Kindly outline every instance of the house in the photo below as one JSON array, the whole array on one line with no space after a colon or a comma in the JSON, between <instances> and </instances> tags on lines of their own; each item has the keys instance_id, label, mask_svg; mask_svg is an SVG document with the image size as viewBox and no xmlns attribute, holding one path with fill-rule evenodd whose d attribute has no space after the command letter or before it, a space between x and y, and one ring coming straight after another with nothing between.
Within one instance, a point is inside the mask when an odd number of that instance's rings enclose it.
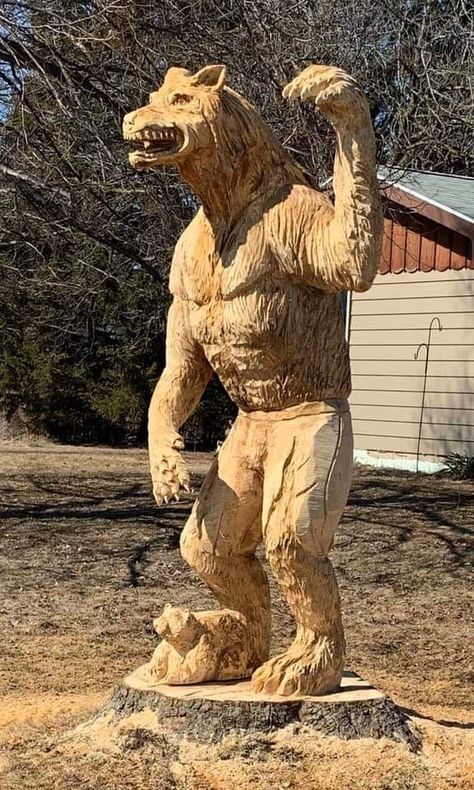
<instances>
[{"instance_id":1,"label":"house","mask_svg":"<svg viewBox=\"0 0 474 790\"><path fill-rule=\"evenodd\" d=\"M376 465L433 471L442 468L444 456L453 453L474 453L474 179L435 173L380 169L379 174L384 205L385 227L383 249L378 274L369 292L349 294L346 310L348 338L350 343L353 391L351 396L356 460Z\"/></svg>"}]
</instances>

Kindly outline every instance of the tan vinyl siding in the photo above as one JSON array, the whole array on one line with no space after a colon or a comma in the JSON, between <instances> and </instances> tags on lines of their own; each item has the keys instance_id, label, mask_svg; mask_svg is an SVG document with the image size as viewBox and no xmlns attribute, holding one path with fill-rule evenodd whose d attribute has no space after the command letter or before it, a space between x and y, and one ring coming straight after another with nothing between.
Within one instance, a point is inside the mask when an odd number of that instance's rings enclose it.
<instances>
[{"instance_id":1,"label":"tan vinyl siding","mask_svg":"<svg viewBox=\"0 0 474 790\"><path fill-rule=\"evenodd\" d=\"M422 301L426 298L422 295L411 297L408 305L401 305L400 302L405 302L406 297L381 300L377 299L366 301L359 309L363 308L363 315L407 315L407 307L415 314L436 315L451 313L453 305L446 301L446 294L439 297L430 296L430 303L428 306ZM457 307L456 314L470 312L474 312L474 294L471 295L468 289L467 293L462 293L457 295L456 306ZM404 275L383 275L384 281L388 279L399 279ZM356 302L360 297L364 294L356 294ZM432 273L433 277L442 276ZM417 275L410 275L414 277Z\"/></svg>"},{"instance_id":2,"label":"tan vinyl siding","mask_svg":"<svg viewBox=\"0 0 474 790\"><path fill-rule=\"evenodd\" d=\"M403 439L397 436L381 436L374 432L367 436L359 433L355 445L355 449L364 449L370 452L412 457L416 458L417 438ZM420 457L429 460L433 460L442 461L442 457L452 452L462 452L466 451L469 455L474 455L474 444L472 443L445 441L441 436L435 439L422 439L420 451Z\"/></svg>"},{"instance_id":3,"label":"tan vinyl siding","mask_svg":"<svg viewBox=\"0 0 474 790\"><path fill-rule=\"evenodd\" d=\"M402 329L406 329L424 331L426 324L426 315L428 315L430 321L433 314L432 310L425 314L421 312L409 314L403 313L386 314L383 318L384 326L384 331L392 331L396 332ZM472 313L474 310L474 298L472 301L472 311L463 312L449 313L440 314L440 310L434 314L438 315L444 328L465 330L473 328L469 325L472 320ZM352 326L352 331L358 330L361 332L367 331L372 333L380 329L380 315L357 315L353 317ZM360 343L358 346L364 348L364 334L357 338ZM442 347L441 344L437 344L437 348Z\"/></svg>"},{"instance_id":4,"label":"tan vinyl siding","mask_svg":"<svg viewBox=\"0 0 474 790\"><path fill-rule=\"evenodd\" d=\"M356 449L411 455L416 453L425 367L425 351L421 348L418 359L413 358L419 345L427 342L430 322L437 315L442 325L441 333L435 326L432 330L420 453L430 459L462 450L474 455L474 271L423 272L379 275L369 292L352 295L350 334L353 391L351 401Z\"/></svg>"},{"instance_id":5,"label":"tan vinyl siding","mask_svg":"<svg viewBox=\"0 0 474 790\"><path fill-rule=\"evenodd\" d=\"M380 275L370 290L360 295L365 301L370 302L385 300L396 301L405 303L410 299L410 307L415 309L418 305L417 301L427 298L425 294L414 291L414 286L425 274L412 273L414 274ZM449 295L467 298L474 296L474 291L466 287L466 282L472 284L473 280L472 272L470 278L460 277L458 273L449 273L449 277L444 273L429 272L425 278L434 281L430 285L429 294L430 298L447 298L447 283L449 283ZM413 309L409 311L405 309L401 312L413 312ZM410 277L414 279L410 283Z\"/></svg>"},{"instance_id":6,"label":"tan vinyl siding","mask_svg":"<svg viewBox=\"0 0 474 790\"><path fill-rule=\"evenodd\" d=\"M375 420L372 418L366 420L362 419L358 419L354 416L353 420L354 430L358 435L370 436L376 432L378 436L398 438L402 440L416 438L417 433L413 431L413 426L418 424L418 420L410 422ZM474 443L474 425L449 424L445 423L428 424L424 422L423 438L435 440L442 438L443 442L448 441L460 441Z\"/></svg>"}]
</instances>

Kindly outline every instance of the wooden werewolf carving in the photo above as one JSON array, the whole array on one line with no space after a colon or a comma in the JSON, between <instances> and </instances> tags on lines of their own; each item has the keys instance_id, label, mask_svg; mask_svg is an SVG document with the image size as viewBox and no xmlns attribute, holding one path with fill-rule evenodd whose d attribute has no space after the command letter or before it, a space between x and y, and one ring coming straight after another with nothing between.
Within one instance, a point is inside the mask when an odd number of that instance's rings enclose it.
<instances>
[{"instance_id":1,"label":"wooden werewolf carving","mask_svg":"<svg viewBox=\"0 0 474 790\"><path fill-rule=\"evenodd\" d=\"M155 499L161 504L189 487L178 430L195 408L214 369L239 408L239 414L206 479L181 537L182 554L224 606L222 614L199 612L194 619L174 608L157 621L164 639L146 669L151 683L191 683L212 678L251 677L254 691L282 695L321 694L338 688L344 663L344 641L337 584L328 554L349 491L352 463L352 433L347 398L350 392L350 370L338 293L369 288L375 276L381 244L382 218L375 169L373 132L367 103L356 81L337 67L310 65L283 90L285 98L312 101L332 123L336 136L334 175L335 203L316 190L245 98L225 86L225 67L213 64L193 74L180 68L170 68L160 89L150 95L150 103L124 117L124 137L135 145L129 161L139 170L173 162L203 203L177 244L169 280L173 299L168 318L166 367L155 389L149 412L149 450ZM286 651L269 660L270 606L268 580L254 552L263 539L272 572L298 624L294 641ZM167 621L172 616L178 639Z\"/></svg>"}]
</instances>

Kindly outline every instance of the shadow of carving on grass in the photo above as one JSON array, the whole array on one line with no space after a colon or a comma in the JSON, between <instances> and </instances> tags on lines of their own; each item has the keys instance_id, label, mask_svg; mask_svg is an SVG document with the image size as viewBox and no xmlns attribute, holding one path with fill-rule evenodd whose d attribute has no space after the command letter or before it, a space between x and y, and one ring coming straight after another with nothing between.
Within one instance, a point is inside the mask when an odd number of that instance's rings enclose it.
<instances>
[{"instance_id":1,"label":"shadow of carving on grass","mask_svg":"<svg viewBox=\"0 0 474 790\"><path fill-rule=\"evenodd\" d=\"M60 481L51 481L47 484L35 477L30 476L26 479L30 485L27 492L22 492L22 500L31 500L12 504L0 509L0 519L47 521L70 519L80 519L127 520L156 523L165 522L168 527L173 526L179 529L183 526L192 505L193 497L188 495L181 498L180 502L158 507L154 502L151 492L145 484L140 483L124 486L118 481L112 481L108 478L94 479L92 487L87 480L80 480L75 483ZM11 494L11 478L9 478L10 485L7 489L0 487L0 501L5 501L7 491ZM191 480L194 490L201 484L201 477L192 476Z\"/></svg>"},{"instance_id":2,"label":"shadow of carving on grass","mask_svg":"<svg viewBox=\"0 0 474 790\"><path fill-rule=\"evenodd\" d=\"M380 471L370 474L369 470L364 470L362 479L355 479L343 522L353 522L378 526L385 531L388 544L394 549L392 537L396 536L399 543L407 543L416 538L431 536L433 543L440 541L448 550L455 565L459 567L470 566L474 560L474 486L468 482L463 484L428 476L400 475Z\"/></svg>"}]
</instances>

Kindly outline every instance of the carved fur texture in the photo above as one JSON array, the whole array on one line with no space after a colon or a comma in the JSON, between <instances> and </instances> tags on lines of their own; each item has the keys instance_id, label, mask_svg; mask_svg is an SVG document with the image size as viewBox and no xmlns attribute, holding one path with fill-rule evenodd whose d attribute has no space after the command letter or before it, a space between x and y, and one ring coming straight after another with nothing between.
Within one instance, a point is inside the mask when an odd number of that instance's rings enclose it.
<instances>
[{"instance_id":1,"label":"carved fur texture","mask_svg":"<svg viewBox=\"0 0 474 790\"><path fill-rule=\"evenodd\" d=\"M204 484L182 537L182 554L213 591L226 611L211 616L212 627L202 633L204 613L190 620L178 652L170 624L159 629L165 641L157 650L155 676L177 684L251 674L255 691L293 695L329 692L339 685L344 657L344 643L337 586L327 553L346 500L351 476L352 438L347 400L350 390L350 367L338 294L347 290L367 290L375 276L381 246L382 218L375 169L374 141L368 105L355 79L334 66L310 65L284 89L285 98L312 101L327 117L335 129L334 202L316 190L248 101L225 85L225 67L212 64L195 73L172 67L147 105L125 116L124 135L135 148L129 160L138 170L173 163L200 198L202 206L177 243L169 279L173 300L168 317L166 366L152 398L149 415L149 451L155 499L160 503L177 496L190 484L181 455L180 426L194 410L214 370L241 411ZM298 632L291 648L269 661L270 605L267 579L254 551L263 539L273 573L295 617Z\"/></svg>"}]
</instances>

